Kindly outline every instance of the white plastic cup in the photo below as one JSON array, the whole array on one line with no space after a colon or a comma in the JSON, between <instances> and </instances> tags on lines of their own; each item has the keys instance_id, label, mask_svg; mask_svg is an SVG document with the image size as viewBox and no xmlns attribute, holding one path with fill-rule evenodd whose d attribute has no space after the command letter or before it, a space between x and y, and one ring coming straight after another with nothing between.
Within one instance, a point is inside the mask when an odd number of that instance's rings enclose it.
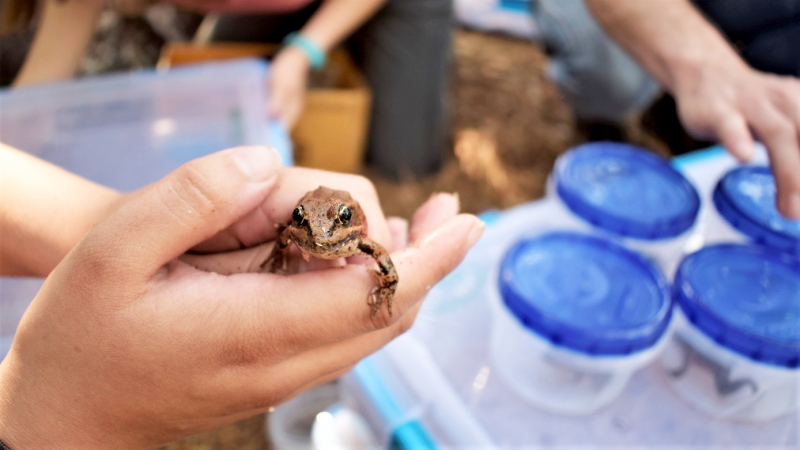
<instances>
[{"instance_id":1,"label":"white plastic cup","mask_svg":"<svg viewBox=\"0 0 800 450\"><path fill-rule=\"evenodd\" d=\"M643 149L625 144L609 142L596 142L581 145L562 155L557 160L548 187L548 196L554 199L572 223L564 224L569 227L583 227L636 251L651 259L670 278L683 256L702 246L702 237L694 231L701 199L692 184L665 160Z\"/></svg>"},{"instance_id":2,"label":"white plastic cup","mask_svg":"<svg viewBox=\"0 0 800 450\"><path fill-rule=\"evenodd\" d=\"M549 411L571 415L589 414L618 398L632 374L655 359L666 343L671 315L671 305L667 281L657 268L644 258L607 240L585 234L566 232L552 232L516 242L506 254L498 270L499 294L493 300L493 326L491 345L493 363L505 384L532 404Z\"/></svg>"},{"instance_id":3,"label":"white plastic cup","mask_svg":"<svg viewBox=\"0 0 800 450\"><path fill-rule=\"evenodd\" d=\"M682 312L676 314L675 333L661 359L664 375L670 385L686 402L714 417L750 421L767 421L797 410L800 390L800 260L788 254L763 247L723 244L705 248L686 258L678 270L674 289L674 299Z\"/></svg>"}]
</instances>

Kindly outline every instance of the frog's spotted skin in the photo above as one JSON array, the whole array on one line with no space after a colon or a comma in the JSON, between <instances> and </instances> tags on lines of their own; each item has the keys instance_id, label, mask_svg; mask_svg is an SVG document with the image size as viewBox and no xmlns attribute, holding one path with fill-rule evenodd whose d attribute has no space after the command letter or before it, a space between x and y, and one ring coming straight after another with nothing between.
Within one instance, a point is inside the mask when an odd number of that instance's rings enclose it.
<instances>
[{"instance_id":1,"label":"frog's spotted skin","mask_svg":"<svg viewBox=\"0 0 800 450\"><path fill-rule=\"evenodd\" d=\"M345 191L339 191L322 186L308 193L302 198L293 212L292 218L287 225L280 228L276 244L269 258L262 263L261 269L268 272L285 272L290 243L295 243L307 260L311 256L318 258L334 259L361 254L369 255L377 261L379 270L374 272L379 283L368 298L368 304L372 306L373 319L383 303L387 304L389 315L392 316L392 299L398 283L398 275L387 252L381 245L367 237L367 224L365 216L359 204Z\"/></svg>"}]
</instances>

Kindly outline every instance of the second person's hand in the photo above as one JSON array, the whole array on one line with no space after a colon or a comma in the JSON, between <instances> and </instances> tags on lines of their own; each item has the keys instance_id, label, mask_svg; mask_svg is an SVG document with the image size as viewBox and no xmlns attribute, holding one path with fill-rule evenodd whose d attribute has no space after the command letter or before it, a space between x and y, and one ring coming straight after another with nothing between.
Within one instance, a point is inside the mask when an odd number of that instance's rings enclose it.
<instances>
[{"instance_id":1,"label":"second person's hand","mask_svg":"<svg viewBox=\"0 0 800 450\"><path fill-rule=\"evenodd\" d=\"M735 156L742 160L749 160L754 152L754 138L762 141L767 149L777 188L777 207L784 216L794 219L800 218L800 79L763 73L749 67L740 60L721 63L710 61L678 78L674 92L678 104L680 117L687 130L696 137L705 139L716 138Z\"/></svg>"}]
</instances>

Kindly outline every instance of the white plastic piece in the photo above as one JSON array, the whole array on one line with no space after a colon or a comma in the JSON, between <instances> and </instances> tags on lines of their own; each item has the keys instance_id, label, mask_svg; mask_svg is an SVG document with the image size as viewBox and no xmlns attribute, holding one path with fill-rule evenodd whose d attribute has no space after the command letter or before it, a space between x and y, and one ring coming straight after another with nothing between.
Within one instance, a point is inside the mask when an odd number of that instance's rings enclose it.
<instances>
[{"instance_id":1,"label":"white plastic piece","mask_svg":"<svg viewBox=\"0 0 800 450\"><path fill-rule=\"evenodd\" d=\"M681 398L699 410L718 418L751 421L767 421L799 410L800 370L782 367L755 361L719 345L691 324L677 308L674 317L676 331L661 359L661 364L666 380Z\"/></svg>"},{"instance_id":2,"label":"white plastic piece","mask_svg":"<svg viewBox=\"0 0 800 450\"><path fill-rule=\"evenodd\" d=\"M309 390L279 406L272 412L267 414L265 426L265 431L274 448L289 450L308 450L312 444L312 429L315 419L319 419L320 415L331 414L327 411L338 399L338 390L334 383L328 383Z\"/></svg>"},{"instance_id":3,"label":"white plastic piece","mask_svg":"<svg viewBox=\"0 0 800 450\"><path fill-rule=\"evenodd\" d=\"M364 419L356 413L338 404L325 411L318 413L313 425L311 433L311 450L365 450L374 448L375 438Z\"/></svg>"}]
</instances>

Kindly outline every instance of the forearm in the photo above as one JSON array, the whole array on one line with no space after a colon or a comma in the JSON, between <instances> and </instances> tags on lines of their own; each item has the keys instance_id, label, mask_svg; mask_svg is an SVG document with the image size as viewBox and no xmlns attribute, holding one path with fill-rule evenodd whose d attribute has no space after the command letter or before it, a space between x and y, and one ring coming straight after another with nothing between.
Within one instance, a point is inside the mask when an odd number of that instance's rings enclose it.
<instances>
[{"instance_id":1,"label":"forearm","mask_svg":"<svg viewBox=\"0 0 800 450\"><path fill-rule=\"evenodd\" d=\"M387 0L326 0L308 22L301 29L302 34L312 40L325 51L330 50L364 23L384 4Z\"/></svg>"},{"instance_id":2,"label":"forearm","mask_svg":"<svg viewBox=\"0 0 800 450\"><path fill-rule=\"evenodd\" d=\"M14 86L18 86L62 80L73 77L78 67L82 56L92 37L97 19L103 4L103 0L70 0L63 2L55 0L47 0L44 5L40 23L31 48L23 66L14 82Z\"/></svg>"},{"instance_id":3,"label":"forearm","mask_svg":"<svg viewBox=\"0 0 800 450\"><path fill-rule=\"evenodd\" d=\"M747 66L716 28L687 0L587 0L590 10L606 32L635 58L659 81L669 90L674 93L680 86L683 80L698 76L698 72L705 66L727 67L733 70L746 68Z\"/></svg>"},{"instance_id":4,"label":"forearm","mask_svg":"<svg viewBox=\"0 0 800 450\"><path fill-rule=\"evenodd\" d=\"M119 193L111 189L101 186L6 145L0 144L0 275L27 275L46 276L97 221L102 218L119 198Z\"/></svg>"}]
</instances>

